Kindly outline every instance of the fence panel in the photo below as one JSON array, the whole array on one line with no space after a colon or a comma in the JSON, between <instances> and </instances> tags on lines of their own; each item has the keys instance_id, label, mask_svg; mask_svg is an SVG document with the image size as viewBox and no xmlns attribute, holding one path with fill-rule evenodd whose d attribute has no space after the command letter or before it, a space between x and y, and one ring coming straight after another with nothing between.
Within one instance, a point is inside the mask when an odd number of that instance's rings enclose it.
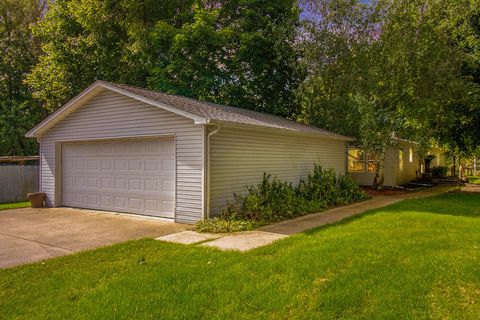
<instances>
[{"instance_id":1,"label":"fence panel","mask_svg":"<svg viewBox=\"0 0 480 320\"><path fill-rule=\"evenodd\" d=\"M39 165L26 165L12 164L10 165L0 165L0 203L16 202L27 200L26 194L30 192L38 192L39 169Z\"/></svg>"}]
</instances>

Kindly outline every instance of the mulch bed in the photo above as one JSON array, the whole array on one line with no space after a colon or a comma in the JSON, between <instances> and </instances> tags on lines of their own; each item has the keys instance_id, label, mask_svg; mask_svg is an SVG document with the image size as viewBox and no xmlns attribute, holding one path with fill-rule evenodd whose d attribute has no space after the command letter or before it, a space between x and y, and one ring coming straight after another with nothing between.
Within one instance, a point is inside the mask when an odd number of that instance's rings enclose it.
<instances>
[{"instance_id":1,"label":"mulch bed","mask_svg":"<svg viewBox=\"0 0 480 320\"><path fill-rule=\"evenodd\" d=\"M389 195L401 195L410 193L412 191L398 189L394 188L385 188L382 190L375 190L371 187L361 187L363 191L364 191L370 195L370 196Z\"/></svg>"}]
</instances>

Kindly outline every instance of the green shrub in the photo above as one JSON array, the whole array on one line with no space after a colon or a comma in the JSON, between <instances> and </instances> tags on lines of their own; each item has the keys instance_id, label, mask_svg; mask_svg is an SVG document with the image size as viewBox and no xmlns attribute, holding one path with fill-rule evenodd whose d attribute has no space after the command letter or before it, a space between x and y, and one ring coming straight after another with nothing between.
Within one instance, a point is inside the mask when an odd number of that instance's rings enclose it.
<instances>
[{"instance_id":1,"label":"green shrub","mask_svg":"<svg viewBox=\"0 0 480 320\"><path fill-rule=\"evenodd\" d=\"M348 176L339 176L337 180L338 191L337 198L337 204L347 204L351 203L365 200L370 198L370 196L360 189L358 185Z\"/></svg>"},{"instance_id":2,"label":"green shrub","mask_svg":"<svg viewBox=\"0 0 480 320\"><path fill-rule=\"evenodd\" d=\"M220 233L225 233L242 231L246 231L254 229L258 225L253 221L240 220L236 220L226 219L221 217L219 218L215 218L202 221L195 223L195 229L197 232Z\"/></svg>"},{"instance_id":3,"label":"green shrub","mask_svg":"<svg viewBox=\"0 0 480 320\"><path fill-rule=\"evenodd\" d=\"M314 169L313 173L308 175L306 181L301 179L297 188L297 192L298 196L307 200L316 202L320 201L327 207L333 206L336 204L337 196L337 179L335 171L332 169L323 170L320 165L314 164Z\"/></svg>"},{"instance_id":4,"label":"green shrub","mask_svg":"<svg viewBox=\"0 0 480 320\"><path fill-rule=\"evenodd\" d=\"M298 186L294 187L291 183L280 181L282 180L265 173L261 184L247 187L247 195L235 195L234 201L228 204L222 215L223 219L228 220L242 220L255 221L261 223L267 223L295 217L324 210L331 207L368 199L369 196L365 193L347 176L337 176L334 171L330 169L324 170L319 165L315 164L313 172L305 179L300 180Z\"/></svg>"},{"instance_id":5,"label":"green shrub","mask_svg":"<svg viewBox=\"0 0 480 320\"><path fill-rule=\"evenodd\" d=\"M247 195L234 195L234 201L229 204L223 213L223 218L234 219L238 219L256 221L274 221L279 220L284 217L292 217L296 216L298 211L296 190L291 183L283 182L276 178L264 173L262 183L255 186L251 186L247 187Z\"/></svg>"},{"instance_id":6,"label":"green shrub","mask_svg":"<svg viewBox=\"0 0 480 320\"><path fill-rule=\"evenodd\" d=\"M222 213L221 217L199 222L195 226L196 231L203 232L219 233L251 230L261 224L292 218L311 213L319 212L338 205L343 205L368 199L368 195L361 190L349 176L337 176L332 169L323 170L321 166L314 164L314 171L305 179L301 179L296 186L265 173L260 184L247 187L246 195L234 195L234 199Z\"/></svg>"},{"instance_id":7,"label":"green shrub","mask_svg":"<svg viewBox=\"0 0 480 320\"><path fill-rule=\"evenodd\" d=\"M447 167L439 166L435 166L437 167L433 167L429 170L431 170L432 177L437 178L443 178L447 177L448 173L448 169Z\"/></svg>"}]
</instances>

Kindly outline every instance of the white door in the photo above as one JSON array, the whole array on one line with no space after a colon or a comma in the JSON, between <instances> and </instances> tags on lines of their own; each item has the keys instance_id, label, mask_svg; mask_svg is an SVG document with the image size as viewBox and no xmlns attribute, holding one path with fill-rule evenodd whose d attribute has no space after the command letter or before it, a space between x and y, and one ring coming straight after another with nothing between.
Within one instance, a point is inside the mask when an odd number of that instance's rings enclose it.
<instances>
[{"instance_id":1,"label":"white door","mask_svg":"<svg viewBox=\"0 0 480 320\"><path fill-rule=\"evenodd\" d=\"M140 139L109 141L62 143L62 204L66 206L133 213L168 218L174 218L175 202L175 150L173 137L168 139Z\"/></svg>"}]
</instances>

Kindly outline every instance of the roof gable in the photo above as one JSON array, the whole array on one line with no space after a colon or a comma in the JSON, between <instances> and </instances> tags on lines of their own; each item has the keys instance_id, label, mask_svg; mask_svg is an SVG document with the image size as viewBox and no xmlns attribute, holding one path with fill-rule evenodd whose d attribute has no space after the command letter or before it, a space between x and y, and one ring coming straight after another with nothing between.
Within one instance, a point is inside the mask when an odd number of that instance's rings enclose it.
<instances>
[{"instance_id":1,"label":"roof gable","mask_svg":"<svg viewBox=\"0 0 480 320\"><path fill-rule=\"evenodd\" d=\"M161 103L135 94L114 86L110 83L98 80L91 85L79 94L53 113L32 129L26 133L26 137L37 137L67 116L68 115L76 110L77 108L90 100L103 90L109 90L132 98L143 102L191 119L197 124L201 124L206 123L206 119L198 116Z\"/></svg>"},{"instance_id":2,"label":"roof gable","mask_svg":"<svg viewBox=\"0 0 480 320\"><path fill-rule=\"evenodd\" d=\"M27 137L34 137L39 136L45 131L94 96L101 90L110 90L143 102L166 110L193 120L195 124L221 123L245 125L268 128L286 130L292 132L311 134L317 135L333 139L347 141L353 141L354 139L312 126L304 125L297 122L276 116L245 109L221 105L180 96L173 95L126 85L113 83L102 81L96 81L81 93L63 106L26 134Z\"/></svg>"}]
</instances>

